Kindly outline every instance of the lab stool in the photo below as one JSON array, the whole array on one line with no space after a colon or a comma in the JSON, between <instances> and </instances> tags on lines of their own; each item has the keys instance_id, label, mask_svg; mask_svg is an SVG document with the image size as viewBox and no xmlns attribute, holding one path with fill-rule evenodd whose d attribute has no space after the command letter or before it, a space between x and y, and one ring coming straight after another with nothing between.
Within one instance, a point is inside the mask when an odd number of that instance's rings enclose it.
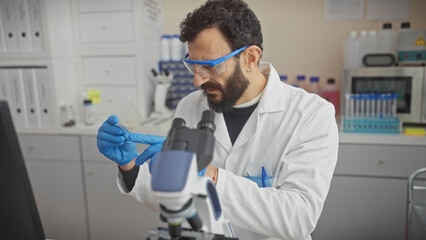
<instances>
[{"instance_id":1,"label":"lab stool","mask_svg":"<svg viewBox=\"0 0 426 240\"><path fill-rule=\"evenodd\" d=\"M406 240L421 239L426 239L426 200L426 168L420 168L411 174L409 178L408 185L407 207L406 230ZM413 213L416 216L413 220Z\"/></svg>"}]
</instances>

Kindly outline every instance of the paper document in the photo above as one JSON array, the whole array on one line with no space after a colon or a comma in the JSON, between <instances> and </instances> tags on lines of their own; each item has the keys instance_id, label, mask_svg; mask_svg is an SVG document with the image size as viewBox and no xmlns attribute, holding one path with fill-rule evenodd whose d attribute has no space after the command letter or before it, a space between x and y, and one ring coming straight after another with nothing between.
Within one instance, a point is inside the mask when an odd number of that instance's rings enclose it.
<instances>
[{"instance_id":1,"label":"paper document","mask_svg":"<svg viewBox=\"0 0 426 240\"><path fill-rule=\"evenodd\" d=\"M324 11L324 21L359 21L363 20L363 16L364 10L363 0L325 0Z\"/></svg>"},{"instance_id":2,"label":"paper document","mask_svg":"<svg viewBox=\"0 0 426 240\"><path fill-rule=\"evenodd\" d=\"M410 0L368 0L367 11L367 20L370 21L391 20L395 20L408 19L409 17Z\"/></svg>"}]
</instances>

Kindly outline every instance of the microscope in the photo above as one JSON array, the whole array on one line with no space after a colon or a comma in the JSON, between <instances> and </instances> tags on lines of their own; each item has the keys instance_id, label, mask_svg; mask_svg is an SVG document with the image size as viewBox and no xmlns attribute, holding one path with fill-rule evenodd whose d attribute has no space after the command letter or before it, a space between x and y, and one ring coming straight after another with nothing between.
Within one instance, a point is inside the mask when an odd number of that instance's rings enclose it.
<instances>
[{"instance_id":1,"label":"microscope","mask_svg":"<svg viewBox=\"0 0 426 240\"><path fill-rule=\"evenodd\" d=\"M177 239L235 239L229 220L224 219L220 203L214 182L209 177L198 176L198 172L205 168L212 160L215 140L214 135L215 128L214 119L214 112L207 110L202 113L202 117L196 129L187 128L184 120L180 118L174 119L166 140L163 144L162 151L157 154L151 170L152 178L152 196L159 204L161 220L168 224L168 228L159 228L150 232L148 240Z\"/></svg>"}]
</instances>

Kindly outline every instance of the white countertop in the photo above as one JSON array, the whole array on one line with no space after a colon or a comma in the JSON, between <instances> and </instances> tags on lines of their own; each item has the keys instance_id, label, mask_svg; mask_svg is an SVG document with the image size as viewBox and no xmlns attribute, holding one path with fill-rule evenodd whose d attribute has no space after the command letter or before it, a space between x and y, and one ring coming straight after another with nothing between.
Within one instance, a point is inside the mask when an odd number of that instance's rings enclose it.
<instances>
[{"instance_id":1,"label":"white countertop","mask_svg":"<svg viewBox=\"0 0 426 240\"><path fill-rule=\"evenodd\" d=\"M403 145L422 146L426 146L426 136L409 136L401 134L373 134L349 133L339 132L339 140L341 144L368 144L391 145ZM102 123L101 122L90 126L87 126L83 124L78 124L72 127L44 128L18 128L17 131L20 134L50 134L57 135L55 134L70 135L87 135L96 136L99 127ZM155 122L150 122L143 124L127 123L123 124L131 130L129 131L147 134L166 136L170 128L172 120L170 119L158 124Z\"/></svg>"}]
</instances>

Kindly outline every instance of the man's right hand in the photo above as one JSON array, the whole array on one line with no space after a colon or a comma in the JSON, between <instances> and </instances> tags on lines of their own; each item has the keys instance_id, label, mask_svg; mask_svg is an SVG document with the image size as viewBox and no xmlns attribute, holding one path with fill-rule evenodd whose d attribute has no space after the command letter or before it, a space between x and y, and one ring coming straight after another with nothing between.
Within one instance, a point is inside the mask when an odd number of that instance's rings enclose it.
<instances>
[{"instance_id":1,"label":"man's right hand","mask_svg":"<svg viewBox=\"0 0 426 240\"><path fill-rule=\"evenodd\" d=\"M99 150L103 155L117 163L118 165L123 166L129 163L139 155L135 143L129 140L129 132L123 129L118 125L119 119L117 116L111 115L101 126L98 130L97 139L97 146Z\"/></svg>"}]
</instances>

